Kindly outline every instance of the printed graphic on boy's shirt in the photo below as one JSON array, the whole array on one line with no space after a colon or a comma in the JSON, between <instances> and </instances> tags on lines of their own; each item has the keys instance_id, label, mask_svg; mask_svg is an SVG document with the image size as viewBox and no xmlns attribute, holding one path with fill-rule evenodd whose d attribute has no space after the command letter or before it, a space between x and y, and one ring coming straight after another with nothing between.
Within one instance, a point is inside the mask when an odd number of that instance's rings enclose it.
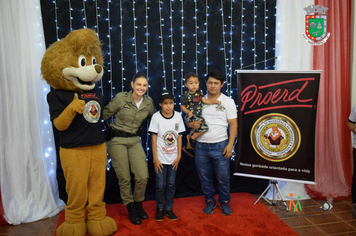
<instances>
[{"instance_id":1,"label":"printed graphic on boy's shirt","mask_svg":"<svg viewBox=\"0 0 356 236\"><path fill-rule=\"evenodd\" d=\"M166 146L162 147L162 152L165 154L170 154L177 153L177 144L176 142L177 138L177 134L175 132L171 131L167 131L163 136L163 139L165 143L165 145Z\"/></svg>"}]
</instances>

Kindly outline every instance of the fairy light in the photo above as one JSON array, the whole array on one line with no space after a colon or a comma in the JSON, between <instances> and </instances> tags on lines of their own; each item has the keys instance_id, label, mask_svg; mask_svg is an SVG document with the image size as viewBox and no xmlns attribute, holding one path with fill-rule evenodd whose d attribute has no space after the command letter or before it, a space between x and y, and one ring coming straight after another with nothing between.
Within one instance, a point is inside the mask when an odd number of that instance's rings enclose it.
<instances>
[{"instance_id":1,"label":"fairy light","mask_svg":"<svg viewBox=\"0 0 356 236\"><path fill-rule=\"evenodd\" d=\"M124 91L124 81L127 79L124 76L124 69L125 71L124 64L124 60L123 53L124 55L123 40L123 28L122 5L122 0L120 0L120 50L121 60L119 62L121 65L121 92Z\"/></svg>"},{"instance_id":2,"label":"fairy light","mask_svg":"<svg viewBox=\"0 0 356 236\"><path fill-rule=\"evenodd\" d=\"M111 50L112 46L111 41L111 31L112 29L110 21L110 6L111 0L108 0L107 3L107 15L108 15L106 19L107 20L108 28L108 36L107 34L108 40L108 47L109 53L108 51L109 57L109 63L108 61L109 67L108 72L110 75L110 81L109 79L110 87L110 99L114 98L113 97L113 90L112 73L112 59ZM102 92L103 96L104 96L104 91L103 94Z\"/></svg>"},{"instance_id":3,"label":"fairy light","mask_svg":"<svg viewBox=\"0 0 356 236\"><path fill-rule=\"evenodd\" d=\"M279 39L279 30L278 33L276 35L276 41L275 39L276 43L275 41L276 44L280 42L278 41ZM276 18L277 6L275 6L275 11L274 18ZM280 25L280 24L278 21L276 28L278 29ZM274 63L273 66L274 70L275 68L277 63ZM278 60L280 60L280 58L278 55ZM275 51L275 48L272 49Z\"/></svg>"},{"instance_id":4,"label":"fairy light","mask_svg":"<svg viewBox=\"0 0 356 236\"><path fill-rule=\"evenodd\" d=\"M206 54L206 70L205 77L208 73L209 69L209 42L208 25L209 9L208 0L206 0L206 9L205 24L206 28L205 26L205 34L206 34L205 38L206 48L205 46Z\"/></svg>"},{"instance_id":5,"label":"fairy light","mask_svg":"<svg viewBox=\"0 0 356 236\"><path fill-rule=\"evenodd\" d=\"M83 28L87 28L87 21L86 12L85 8L86 10L85 4L86 0L83 0L83 11L82 9L83 13L83 18L85 25L85 27Z\"/></svg>"},{"instance_id":6,"label":"fairy light","mask_svg":"<svg viewBox=\"0 0 356 236\"><path fill-rule=\"evenodd\" d=\"M170 0L170 33L171 51L171 70L172 88L172 93L174 96L174 91L176 87L174 86L175 82L174 77L174 70L175 72L174 65L174 50L173 27L173 21L172 12L174 11L172 7L172 1L174 0Z\"/></svg>"},{"instance_id":7,"label":"fairy light","mask_svg":"<svg viewBox=\"0 0 356 236\"><path fill-rule=\"evenodd\" d=\"M255 1L253 1L253 28L254 32L253 33L254 37L253 35L254 46L253 50L254 54L254 70L256 70L256 59L257 55L256 54L256 19L257 15L256 17L256 11L255 13L257 6L255 5Z\"/></svg>"},{"instance_id":8,"label":"fairy light","mask_svg":"<svg viewBox=\"0 0 356 236\"><path fill-rule=\"evenodd\" d=\"M241 30L240 47L240 69L242 69L243 65L243 52L244 48L243 50L244 44L243 45L244 41L244 4L243 6L244 1L241 1Z\"/></svg>"},{"instance_id":9,"label":"fairy light","mask_svg":"<svg viewBox=\"0 0 356 236\"><path fill-rule=\"evenodd\" d=\"M162 12L161 14L162 9L161 4L163 4L162 1L159 1L159 8L160 26L160 37L159 35L161 42L161 55L162 59L163 75L162 77L164 81L164 86L163 90L165 90L167 86L166 85L166 73L165 66L164 51L164 47L163 32L164 20L162 17Z\"/></svg>"},{"instance_id":10,"label":"fairy light","mask_svg":"<svg viewBox=\"0 0 356 236\"><path fill-rule=\"evenodd\" d=\"M233 12L233 2L236 2L231 0L230 10L231 8L230 15L230 42L229 40L230 48L230 62L229 73L229 77L228 77L230 80L227 87L228 93L229 96L232 97L232 79L233 71L232 73L233 59L233 42L232 38L233 34ZM235 149L237 143L237 139L235 139L232 151L231 161L235 161L236 154ZM241 16L241 20L242 22L242 18Z\"/></svg>"},{"instance_id":11,"label":"fairy light","mask_svg":"<svg viewBox=\"0 0 356 236\"><path fill-rule=\"evenodd\" d=\"M223 1L224 0L221 0L221 7L220 9L221 13L222 29L223 46L222 51L223 49L224 59L224 65L225 75L225 79L228 83L228 78L227 80L228 75L227 70L228 72L227 67L228 69L227 61L228 59L226 57L226 49L225 32L225 28L224 15L224 11L223 6L224 8Z\"/></svg>"},{"instance_id":12,"label":"fairy light","mask_svg":"<svg viewBox=\"0 0 356 236\"><path fill-rule=\"evenodd\" d=\"M146 47L145 52L146 50L146 72L147 80L150 81L149 76L149 61L150 63L149 57L149 53L148 55L149 49L149 42L148 38L149 34L148 21L148 8L149 10L148 4L148 0L145 0L145 26L144 26L146 30L145 29L145 34L146 40L144 44ZM146 161L148 161L149 151L150 150L149 141L150 133L148 132L146 132L146 144L145 142L146 148ZM149 94L150 82L147 84L149 84L147 90L147 94L149 97ZM147 131L149 128L149 124L147 121L146 126Z\"/></svg>"},{"instance_id":13,"label":"fairy light","mask_svg":"<svg viewBox=\"0 0 356 236\"><path fill-rule=\"evenodd\" d=\"M136 21L136 14L135 7L136 1L133 1L133 10L132 8L133 14L133 30L134 34L133 41L134 50L134 54L133 57L134 55L135 66L136 70L135 68L136 73L138 72L137 63L138 65L137 60L137 50L136 33L136 28L137 30Z\"/></svg>"},{"instance_id":14,"label":"fairy light","mask_svg":"<svg viewBox=\"0 0 356 236\"><path fill-rule=\"evenodd\" d=\"M98 37L100 36L99 31L99 21L100 13L99 15L98 11L100 8L98 7L97 0L95 0L95 4L96 20L96 26L94 26L96 30L96 35L97 33ZM103 80L100 80L100 85L101 93L104 94L103 85Z\"/></svg>"},{"instance_id":15,"label":"fairy light","mask_svg":"<svg viewBox=\"0 0 356 236\"><path fill-rule=\"evenodd\" d=\"M54 8L55 16L55 21L56 37L57 41L59 41L58 30L59 30L58 23L58 9L56 0L54 0L54 2L53 0L54 6L55 10Z\"/></svg>"},{"instance_id":16,"label":"fairy light","mask_svg":"<svg viewBox=\"0 0 356 236\"><path fill-rule=\"evenodd\" d=\"M183 0L181 0L181 90L180 94L183 94L184 82L185 82L184 73L184 53L185 55L184 46L184 12L184 4Z\"/></svg>"},{"instance_id":17,"label":"fairy light","mask_svg":"<svg viewBox=\"0 0 356 236\"><path fill-rule=\"evenodd\" d=\"M267 35L266 30L268 28L266 22L267 17L268 19L267 12L268 10L266 8L266 0L264 0L264 43L263 41L264 45L264 60L265 58L264 67L266 71L267 69L267 57L266 52L267 54L266 43L267 45L266 39Z\"/></svg>"},{"instance_id":18,"label":"fairy light","mask_svg":"<svg viewBox=\"0 0 356 236\"><path fill-rule=\"evenodd\" d=\"M44 125L40 124L41 140L41 145L45 162L47 175L48 175L51 181L49 181L51 186L52 181L56 178L54 174L56 169L56 153L52 151L55 150L55 145L53 137L53 131L50 119L49 109L39 109L38 114ZM37 32L38 37L34 38L36 41L36 50L43 52L45 52L45 45L44 41L42 17L40 4L40 0L37 0L35 6L35 11L39 11L34 15L38 16L36 24L38 27L33 29L33 32ZM43 97L42 102L47 106L46 100L48 92L50 92L50 88L48 84L43 80L41 80L41 94L38 95ZM55 13L56 35L58 41L57 9L57 5L56 1L53 1L55 9ZM37 68L38 74L41 74L40 68ZM37 58L39 61L40 63L40 58Z\"/></svg>"},{"instance_id":19,"label":"fairy light","mask_svg":"<svg viewBox=\"0 0 356 236\"><path fill-rule=\"evenodd\" d=\"M68 5L69 3L69 11L70 25L70 31L72 31L73 30L72 25L72 21L73 19L72 14L73 8L71 6L71 1L69 0Z\"/></svg>"},{"instance_id":20,"label":"fairy light","mask_svg":"<svg viewBox=\"0 0 356 236\"><path fill-rule=\"evenodd\" d=\"M233 26L233 19L232 21L233 13L232 15L233 9L233 2L235 1L231 1L230 4L230 17L229 15L230 21L230 35L229 33L230 39L229 43L230 47L230 51L229 49L230 57L229 75L229 81L230 79L228 86L228 94L231 98L232 88L232 73L233 59L233 55L232 53L233 49L232 44Z\"/></svg>"},{"instance_id":21,"label":"fairy light","mask_svg":"<svg viewBox=\"0 0 356 236\"><path fill-rule=\"evenodd\" d=\"M100 16L98 12L98 9L101 9L98 7L97 0L95 0L95 4L96 18L96 24L95 28L96 28L97 35L99 35L99 18Z\"/></svg>"},{"instance_id":22,"label":"fairy light","mask_svg":"<svg viewBox=\"0 0 356 236\"><path fill-rule=\"evenodd\" d=\"M148 55L149 49L149 42L148 38L149 34L148 21L148 0L145 0L145 26L144 26L146 30L145 33L146 40L145 44L146 48L146 73L148 81L149 79L149 61L150 63L149 57L149 53ZM149 90L150 86L147 89L147 94L149 94Z\"/></svg>"},{"instance_id":23,"label":"fairy light","mask_svg":"<svg viewBox=\"0 0 356 236\"><path fill-rule=\"evenodd\" d=\"M194 69L196 70L196 74L198 74L198 36L197 32L198 28L197 17L197 10L198 12L197 6L197 2L198 1L194 0L195 4L194 14L195 30L195 34L192 35L195 37L195 65Z\"/></svg>"}]
</instances>

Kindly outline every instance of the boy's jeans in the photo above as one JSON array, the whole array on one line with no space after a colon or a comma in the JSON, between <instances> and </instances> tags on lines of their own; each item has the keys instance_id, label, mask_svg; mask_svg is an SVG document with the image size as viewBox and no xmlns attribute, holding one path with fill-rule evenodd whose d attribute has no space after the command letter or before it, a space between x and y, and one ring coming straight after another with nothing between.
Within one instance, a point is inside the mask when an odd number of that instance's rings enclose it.
<instances>
[{"instance_id":1,"label":"boy's jeans","mask_svg":"<svg viewBox=\"0 0 356 236\"><path fill-rule=\"evenodd\" d=\"M156 173L156 208L159 209L171 210L173 206L174 197L175 191L175 186L176 170L174 170L172 165L167 165L163 164L162 172Z\"/></svg>"}]
</instances>

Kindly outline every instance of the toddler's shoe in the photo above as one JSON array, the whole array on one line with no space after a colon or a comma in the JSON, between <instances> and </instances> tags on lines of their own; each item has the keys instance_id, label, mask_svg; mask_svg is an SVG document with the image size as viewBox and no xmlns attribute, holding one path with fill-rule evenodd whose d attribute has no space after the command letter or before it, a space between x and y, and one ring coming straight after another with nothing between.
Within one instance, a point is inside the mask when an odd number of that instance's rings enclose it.
<instances>
[{"instance_id":1,"label":"toddler's shoe","mask_svg":"<svg viewBox=\"0 0 356 236\"><path fill-rule=\"evenodd\" d=\"M177 220L177 216L173 213L172 208L171 210L167 210L165 211L165 215L171 220L173 220L171 221Z\"/></svg>"},{"instance_id":2,"label":"toddler's shoe","mask_svg":"<svg viewBox=\"0 0 356 236\"><path fill-rule=\"evenodd\" d=\"M232 213L231 208L230 210L229 204L226 200L224 203L223 201L220 205L221 210L222 208L222 213L227 216L231 215Z\"/></svg>"},{"instance_id":3,"label":"toddler's shoe","mask_svg":"<svg viewBox=\"0 0 356 236\"><path fill-rule=\"evenodd\" d=\"M208 200L207 203L206 208L205 206L204 213L207 214L211 214L213 213L213 209L216 208L216 204L211 200Z\"/></svg>"},{"instance_id":4,"label":"toddler's shoe","mask_svg":"<svg viewBox=\"0 0 356 236\"><path fill-rule=\"evenodd\" d=\"M195 150L196 140L191 137L189 137L189 144L193 150L194 148Z\"/></svg>"},{"instance_id":5,"label":"toddler's shoe","mask_svg":"<svg viewBox=\"0 0 356 236\"><path fill-rule=\"evenodd\" d=\"M157 209L157 212L155 218L156 221L163 221L164 211L164 209Z\"/></svg>"}]
</instances>

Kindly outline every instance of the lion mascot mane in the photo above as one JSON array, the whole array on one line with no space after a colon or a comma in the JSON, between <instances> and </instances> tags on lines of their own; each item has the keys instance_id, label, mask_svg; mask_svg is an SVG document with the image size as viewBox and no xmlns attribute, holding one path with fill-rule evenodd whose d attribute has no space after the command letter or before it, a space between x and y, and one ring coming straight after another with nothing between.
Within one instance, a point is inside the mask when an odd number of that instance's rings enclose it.
<instances>
[{"instance_id":1,"label":"lion mascot mane","mask_svg":"<svg viewBox=\"0 0 356 236\"><path fill-rule=\"evenodd\" d=\"M114 219L106 216L106 209L103 200L105 185L107 156L106 151L106 145L101 125L103 102L102 96L95 88L95 83L103 77L103 57L100 43L94 30L88 29L79 29L71 32L63 39L54 43L46 50L41 63L41 71L43 78L54 90L47 95L51 119L54 125L60 132L60 159L66 181L66 191L68 195L67 205L65 209L65 222L58 227L55 235L62 236L83 236L88 233L92 236L99 236L110 235L117 230L117 225Z\"/></svg>"}]
</instances>

